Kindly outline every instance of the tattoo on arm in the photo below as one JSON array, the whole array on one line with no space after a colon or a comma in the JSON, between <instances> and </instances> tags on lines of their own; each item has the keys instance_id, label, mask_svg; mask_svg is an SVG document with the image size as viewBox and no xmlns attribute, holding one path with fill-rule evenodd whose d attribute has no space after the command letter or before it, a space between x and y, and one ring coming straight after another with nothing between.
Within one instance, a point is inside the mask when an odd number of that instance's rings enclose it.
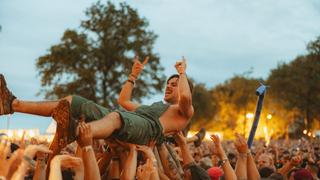
<instances>
[{"instance_id":1,"label":"tattoo on arm","mask_svg":"<svg viewBox=\"0 0 320 180\"><path fill-rule=\"evenodd\" d=\"M170 169L176 169L177 168L172 157L171 158L170 154L168 154L167 157L168 164Z\"/></svg>"}]
</instances>

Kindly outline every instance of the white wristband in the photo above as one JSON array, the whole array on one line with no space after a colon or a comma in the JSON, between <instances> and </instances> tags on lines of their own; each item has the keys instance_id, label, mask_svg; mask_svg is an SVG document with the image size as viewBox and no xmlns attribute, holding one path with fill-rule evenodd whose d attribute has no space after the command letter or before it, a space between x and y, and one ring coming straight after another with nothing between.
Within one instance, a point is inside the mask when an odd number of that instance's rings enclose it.
<instances>
[{"instance_id":1,"label":"white wristband","mask_svg":"<svg viewBox=\"0 0 320 180\"><path fill-rule=\"evenodd\" d=\"M93 149L91 145L87 145L89 146L82 147L82 149L84 152L88 152L90 150L94 151L93 150Z\"/></svg>"}]
</instances>

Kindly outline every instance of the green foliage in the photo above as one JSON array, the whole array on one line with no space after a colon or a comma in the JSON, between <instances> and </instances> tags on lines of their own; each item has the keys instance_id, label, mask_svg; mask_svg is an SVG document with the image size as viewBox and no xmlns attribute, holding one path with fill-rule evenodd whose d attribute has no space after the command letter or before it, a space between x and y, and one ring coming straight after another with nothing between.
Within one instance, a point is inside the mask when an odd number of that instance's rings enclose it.
<instances>
[{"instance_id":1,"label":"green foliage","mask_svg":"<svg viewBox=\"0 0 320 180\"><path fill-rule=\"evenodd\" d=\"M147 20L139 17L138 12L125 3L120 3L118 7L110 2L104 4L99 1L86 10L87 19L81 22L80 31L72 30L66 30L64 33L60 43L51 47L48 54L42 56L37 59L36 67L41 78L42 91L48 99L60 98L70 94L78 94L94 101L107 107L112 107L116 105L116 99L124 82L125 82L133 64L133 58L136 53L141 57L150 56L149 62L142 73L134 91L134 96L135 100L140 101L141 97L153 94L160 91L165 81L163 73L163 68L160 64L158 55L152 52L153 45L157 37L152 31L147 30L148 24Z\"/></svg>"},{"instance_id":2,"label":"green foliage","mask_svg":"<svg viewBox=\"0 0 320 180\"><path fill-rule=\"evenodd\" d=\"M210 121L214 116L217 111L217 106L216 102L213 98L211 90L205 87L205 84L201 83L195 83L192 95L192 98L194 110L194 114L191 121L192 127L193 128L198 129L204 125L209 123Z\"/></svg>"},{"instance_id":3,"label":"green foliage","mask_svg":"<svg viewBox=\"0 0 320 180\"><path fill-rule=\"evenodd\" d=\"M316 40L312 41L308 44L307 49L308 50L310 54L317 55L319 56L320 54L320 36L318 36Z\"/></svg>"},{"instance_id":4,"label":"green foliage","mask_svg":"<svg viewBox=\"0 0 320 180\"><path fill-rule=\"evenodd\" d=\"M272 70L270 75L268 79L268 84L271 86L270 91L271 96L276 99L280 101L287 109L292 110L297 109L302 117L306 118L307 123L307 127L310 128L312 122L315 118L319 117L320 103L320 98L319 94L320 90L320 60L319 55L309 54L304 56L300 56L291 62L287 64L280 64L276 69Z\"/></svg>"},{"instance_id":5,"label":"green foliage","mask_svg":"<svg viewBox=\"0 0 320 180\"><path fill-rule=\"evenodd\" d=\"M195 111L193 118L196 119L211 119L215 113L216 111L217 105L214 99L213 98L211 91L205 87L205 84L201 83L197 83L194 87L193 92L193 96L192 98L193 102L193 106Z\"/></svg>"},{"instance_id":6,"label":"green foliage","mask_svg":"<svg viewBox=\"0 0 320 180\"><path fill-rule=\"evenodd\" d=\"M215 87L214 91L214 96L220 101L226 104L228 104L232 105L232 107L236 112L247 111L249 107L248 108L249 103L255 102L257 97L255 94L255 91L259 84L262 80L258 79L250 78L243 76L241 76L237 75L230 79L226 81L226 82Z\"/></svg>"},{"instance_id":7,"label":"green foliage","mask_svg":"<svg viewBox=\"0 0 320 180\"><path fill-rule=\"evenodd\" d=\"M255 91L259 84L262 80L260 79L250 78L247 76L241 75L237 75L222 84L216 86L213 90L213 95L216 100L218 104L218 110L219 112L217 118L215 119L221 122L227 124L227 126L233 129L237 126L237 120L240 118L243 122L247 122L245 117L248 112L254 112L255 108L255 104L258 97L255 95Z\"/></svg>"}]
</instances>

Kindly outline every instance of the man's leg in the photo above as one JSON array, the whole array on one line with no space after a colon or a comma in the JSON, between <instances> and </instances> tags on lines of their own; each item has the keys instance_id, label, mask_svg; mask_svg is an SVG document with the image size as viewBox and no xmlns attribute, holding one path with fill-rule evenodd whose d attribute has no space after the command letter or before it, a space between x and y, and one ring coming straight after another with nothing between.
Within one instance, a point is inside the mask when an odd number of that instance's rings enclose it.
<instances>
[{"instance_id":1,"label":"man's leg","mask_svg":"<svg viewBox=\"0 0 320 180\"><path fill-rule=\"evenodd\" d=\"M30 114L43 116L47 116L47 117L51 116L53 111L58 104L60 100L64 99L67 100L71 105L72 97L73 96L68 96L66 97L56 101L42 101L38 102L28 101L24 101L16 99L13 100L12 105L13 112L17 112Z\"/></svg>"},{"instance_id":2,"label":"man's leg","mask_svg":"<svg viewBox=\"0 0 320 180\"><path fill-rule=\"evenodd\" d=\"M4 77L1 73L0 76L0 115L9 114L11 114L15 112L19 112L24 113L37 115L44 116L51 116L54 108L58 105L59 101L48 101L38 102L24 101L16 99L16 98L8 88ZM62 99L66 99L71 105L72 96L68 96L64 98Z\"/></svg>"},{"instance_id":3,"label":"man's leg","mask_svg":"<svg viewBox=\"0 0 320 180\"><path fill-rule=\"evenodd\" d=\"M120 116L117 112L113 112L108 114L101 119L94 121L88 123L91 127L93 138L100 139L98 138L104 139L108 137L116 130L120 129L122 125L122 122Z\"/></svg>"},{"instance_id":4,"label":"man's leg","mask_svg":"<svg viewBox=\"0 0 320 180\"><path fill-rule=\"evenodd\" d=\"M50 145L49 149L53 151L53 153L49 155L48 162L49 164L54 155L59 153L61 149L65 147L69 143L69 139L70 135L69 126L71 122L65 122L74 120L69 118L70 113L70 107L69 100L62 100L57 103L53 109L53 115L57 120L57 129L53 140ZM122 123L119 114L115 112L111 112L100 119L89 122L87 123L90 125L93 137L97 139L102 138L104 139L108 137L116 130L121 128ZM73 130L76 131L76 137L77 135L77 127ZM49 172L49 166L46 171ZM78 108L82 105L77 105ZM77 100L73 101L77 103ZM49 107L49 102L48 105Z\"/></svg>"}]
</instances>

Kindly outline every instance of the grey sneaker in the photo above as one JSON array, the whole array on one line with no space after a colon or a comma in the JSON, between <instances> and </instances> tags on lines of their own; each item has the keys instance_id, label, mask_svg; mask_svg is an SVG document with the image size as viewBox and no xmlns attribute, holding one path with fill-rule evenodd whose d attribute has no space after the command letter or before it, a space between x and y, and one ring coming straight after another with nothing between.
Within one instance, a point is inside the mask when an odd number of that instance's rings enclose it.
<instances>
[{"instance_id":1,"label":"grey sneaker","mask_svg":"<svg viewBox=\"0 0 320 180\"><path fill-rule=\"evenodd\" d=\"M3 75L4 74L0 74L0 115L11 114L13 113L12 104L13 100L17 98L12 94L8 88L7 88L5 79Z\"/></svg>"},{"instance_id":2,"label":"grey sneaker","mask_svg":"<svg viewBox=\"0 0 320 180\"><path fill-rule=\"evenodd\" d=\"M196 135L198 138L198 140L194 142L195 146L198 147L201 145L202 141L204 138L206 134L206 129L205 128L201 128L200 130Z\"/></svg>"}]
</instances>

